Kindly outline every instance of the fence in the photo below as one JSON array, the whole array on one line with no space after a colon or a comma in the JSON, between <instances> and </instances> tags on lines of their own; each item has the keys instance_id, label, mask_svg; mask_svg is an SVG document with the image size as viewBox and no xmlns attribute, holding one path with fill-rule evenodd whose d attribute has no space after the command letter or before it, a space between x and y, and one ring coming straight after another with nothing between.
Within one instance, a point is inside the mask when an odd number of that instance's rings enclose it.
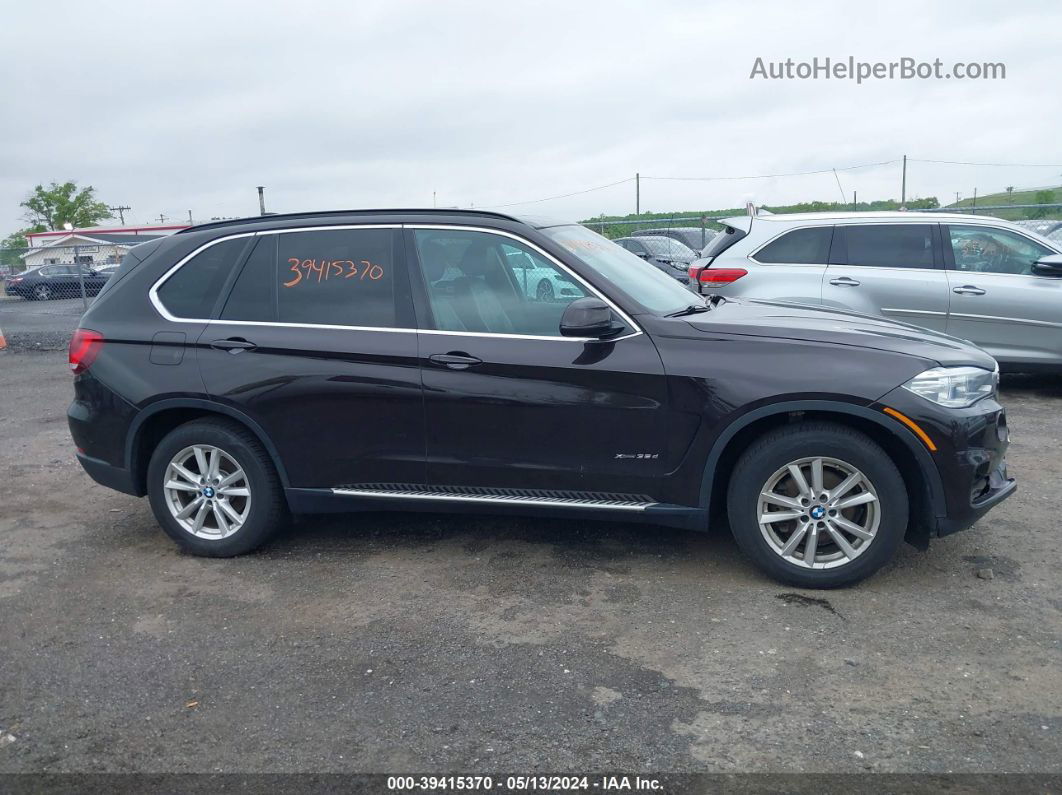
<instances>
[{"instance_id":1,"label":"fence","mask_svg":"<svg viewBox=\"0 0 1062 795\"><path fill-rule=\"evenodd\" d=\"M0 274L3 278L3 290L0 296L0 337L9 348L64 349L81 316L117 269L120 253L105 246L80 245L67 247L54 246L18 249L0 249Z\"/></svg>"},{"instance_id":2,"label":"fence","mask_svg":"<svg viewBox=\"0 0 1062 795\"><path fill-rule=\"evenodd\" d=\"M0 276L4 288L0 296L0 337L13 347L64 349L81 315L117 269L127 245L46 246L16 249L0 249ZM740 210L714 214L586 220L583 225L611 239L657 234L679 241L699 253L720 228L719 219L741 215ZM1018 204L925 208L931 212L951 212L1005 216L1062 246L1062 203L1047 204ZM1045 216L1054 216L1060 220L1051 220Z\"/></svg>"}]
</instances>

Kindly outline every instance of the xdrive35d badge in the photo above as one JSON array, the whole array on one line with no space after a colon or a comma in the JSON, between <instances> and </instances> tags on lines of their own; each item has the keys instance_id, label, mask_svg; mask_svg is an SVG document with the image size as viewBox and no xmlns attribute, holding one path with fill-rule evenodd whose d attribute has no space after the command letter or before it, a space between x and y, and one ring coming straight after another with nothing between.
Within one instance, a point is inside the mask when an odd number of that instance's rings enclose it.
<instances>
[{"instance_id":1,"label":"xdrive35d badge","mask_svg":"<svg viewBox=\"0 0 1062 795\"><path fill-rule=\"evenodd\" d=\"M761 300L700 297L632 253L577 224L473 211L383 210L280 215L206 224L134 248L87 312L69 347L75 392L68 419L81 464L99 484L148 498L159 524L183 549L217 558L247 552L266 542L293 514L371 510L454 511L544 515L662 525L700 531L724 521L747 556L777 580L805 587L830 587L858 581L884 565L905 538L924 549L932 538L967 528L1015 490L1006 468L1006 416L997 399L997 363L972 344L879 317Z\"/></svg>"}]
</instances>

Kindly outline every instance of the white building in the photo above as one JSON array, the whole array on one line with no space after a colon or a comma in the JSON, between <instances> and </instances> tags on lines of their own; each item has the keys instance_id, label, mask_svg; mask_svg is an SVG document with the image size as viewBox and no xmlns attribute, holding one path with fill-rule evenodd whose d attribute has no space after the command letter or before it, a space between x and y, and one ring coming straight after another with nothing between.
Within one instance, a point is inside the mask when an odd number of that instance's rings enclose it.
<instances>
[{"instance_id":1,"label":"white building","mask_svg":"<svg viewBox=\"0 0 1062 795\"><path fill-rule=\"evenodd\" d=\"M132 247L187 228L187 224L177 225L133 226L125 227L99 227L31 233L26 235L30 247L21 257L26 269L48 264L73 264L76 258L78 262L96 266L120 262L125 253Z\"/></svg>"}]
</instances>

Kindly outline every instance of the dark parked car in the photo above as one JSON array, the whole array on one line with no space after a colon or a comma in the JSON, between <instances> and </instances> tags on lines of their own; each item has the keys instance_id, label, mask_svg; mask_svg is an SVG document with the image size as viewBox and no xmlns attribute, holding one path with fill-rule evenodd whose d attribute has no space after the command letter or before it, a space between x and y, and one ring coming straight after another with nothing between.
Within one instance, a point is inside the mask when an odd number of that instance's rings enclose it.
<instances>
[{"instance_id":1,"label":"dark parked car","mask_svg":"<svg viewBox=\"0 0 1062 795\"><path fill-rule=\"evenodd\" d=\"M265 542L292 514L386 509L531 514L652 523L701 530L724 515L741 548L773 577L804 587L832 587L865 578L891 558L904 537L923 548L931 537L965 529L1015 490L1004 459L1009 436L992 357L965 342L880 318L768 301L703 299L603 237L579 225L528 221L487 211L342 211L274 216L203 225L134 248L81 320L69 347L75 394L67 416L79 460L94 480L125 493L148 497L159 524L181 547L195 554L221 557L247 552ZM520 284L517 251L576 291L542 300Z\"/></svg>"},{"instance_id":2,"label":"dark parked car","mask_svg":"<svg viewBox=\"0 0 1062 795\"><path fill-rule=\"evenodd\" d=\"M674 238L642 236L621 238L614 241L623 248L639 257L683 284L689 284L689 265L697 259L698 254Z\"/></svg>"},{"instance_id":3,"label":"dark parked car","mask_svg":"<svg viewBox=\"0 0 1062 795\"><path fill-rule=\"evenodd\" d=\"M663 228L642 229L632 232L633 237L656 236L668 237L677 240L696 252L702 251L717 233L713 230L707 228L703 230L699 227L667 227Z\"/></svg>"},{"instance_id":4,"label":"dark parked car","mask_svg":"<svg viewBox=\"0 0 1062 795\"><path fill-rule=\"evenodd\" d=\"M81 278L83 273L85 291L88 296L97 295L109 278L85 265L50 264L29 270L21 274L7 278L5 282L5 291L7 295L16 295L31 300L46 300L62 298L75 298L81 296Z\"/></svg>"}]
</instances>

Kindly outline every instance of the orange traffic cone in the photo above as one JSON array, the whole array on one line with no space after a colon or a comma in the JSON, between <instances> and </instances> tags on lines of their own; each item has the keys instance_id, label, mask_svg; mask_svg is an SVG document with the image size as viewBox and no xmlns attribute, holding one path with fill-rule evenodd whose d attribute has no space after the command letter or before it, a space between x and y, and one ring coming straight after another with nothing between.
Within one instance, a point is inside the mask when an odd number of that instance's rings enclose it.
<instances>
[{"instance_id":1,"label":"orange traffic cone","mask_svg":"<svg viewBox=\"0 0 1062 795\"><path fill-rule=\"evenodd\" d=\"M6 348L7 344L3 334L2 329L0 329L0 350L4 350Z\"/></svg>"}]
</instances>

